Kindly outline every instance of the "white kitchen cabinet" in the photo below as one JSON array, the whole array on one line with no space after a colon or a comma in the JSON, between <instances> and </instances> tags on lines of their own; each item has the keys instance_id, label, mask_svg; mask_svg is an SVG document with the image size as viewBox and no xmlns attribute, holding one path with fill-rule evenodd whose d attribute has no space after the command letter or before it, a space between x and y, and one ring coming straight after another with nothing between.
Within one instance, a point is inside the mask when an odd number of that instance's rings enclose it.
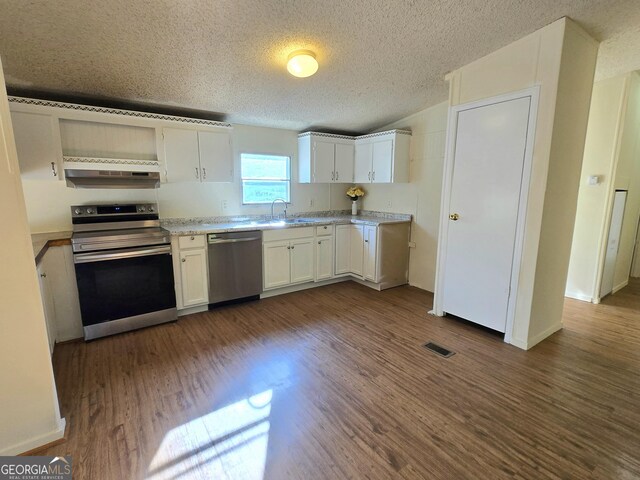
<instances>
[{"instance_id":1,"label":"white kitchen cabinet","mask_svg":"<svg viewBox=\"0 0 640 480\"><path fill-rule=\"evenodd\" d=\"M285 286L290 284L291 274L290 245L289 241L281 241L277 242L263 243L264 282L264 290Z\"/></svg>"},{"instance_id":2,"label":"white kitchen cabinet","mask_svg":"<svg viewBox=\"0 0 640 480\"><path fill-rule=\"evenodd\" d=\"M353 178L355 147L353 138L344 136L310 132L306 132L298 136L299 183L351 183Z\"/></svg>"},{"instance_id":3,"label":"white kitchen cabinet","mask_svg":"<svg viewBox=\"0 0 640 480\"><path fill-rule=\"evenodd\" d=\"M216 131L174 128L162 128L165 158L168 182L231 182L233 178L233 158L231 146L231 137L229 131Z\"/></svg>"},{"instance_id":4,"label":"white kitchen cabinet","mask_svg":"<svg viewBox=\"0 0 640 480\"><path fill-rule=\"evenodd\" d=\"M294 229L268 230L263 233L263 280L264 290L272 289L289 285L314 281L315 248L314 239L314 227L303 227Z\"/></svg>"},{"instance_id":5,"label":"white kitchen cabinet","mask_svg":"<svg viewBox=\"0 0 640 480\"><path fill-rule=\"evenodd\" d=\"M208 299L208 287L206 265L207 265L205 251L202 249L189 250L181 251L179 256L181 264L180 267L180 273L182 289L182 306L187 307L199 305L207 303Z\"/></svg>"},{"instance_id":6,"label":"white kitchen cabinet","mask_svg":"<svg viewBox=\"0 0 640 480\"><path fill-rule=\"evenodd\" d=\"M350 225L350 238L349 242L350 250L350 273L359 276L363 276L363 265L364 243L364 229L362 225Z\"/></svg>"},{"instance_id":7,"label":"white kitchen cabinet","mask_svg":"<svg viewBox=\"0 0 640 480\"><path fill-rule=\"evenodd\" d=\"M227 132L202 131L201 129L198 133L198 141L200 158L201 178L202 182L232 182L234 173L233 164L233 159L231 147L231 138Z\"/></svg>"},{"instance_id":8,"label":"white kitchen cabinet","mask_svg":"<svg viewBox=\"0 0 640 480\"><path fill-rule=\"evenodd\" d=\"M50 115L34 113L19 112L13 111L11 115L21 176L26 179L41 179L58 180L62 178L61 172L62 152L58 122L58 119Z\"/></svg>"},{"instance_id":9,"label":"white kitchen cabinet","mask_svg":"<svg viewBox=\"0 0 640 480\"><path fill-rule=\"evenodd\" d=\"M55 307L47 275L47 271L45 259L43 259L37 268L41 295L43 307L50 353L52 355L56 339L55 322Z\"/></svg>"},{"instance_id":10,"label":"white kitchen cabinet","mask_svg":"<svg viewBox=\"0 0 640 480\"><path fill-rule=\"evenodd\" d=\"M329 279L333 277L333 268L334 258L333 254L334 248L334 240L333 236L326 236L322 237L318 237L316 241L316 271L315 280L318 281Z\"/></svg>"},{"instance_id":11,"label":"white kitchen cabinet","mask_svg":"<svg viewBox=\"0 0 640 480\"><path fill-rule=\"evenodd\" d=\"M208 262L205 235L186 235L184 236L173 236L171 241L173 261L176 298L178 310L207 305L209 300L208 291Z\"/></svg>"},{"instance_id":12,"label":"white kitchen cabinet","mask_svg":"<svg viewBox=\"0 0 640 480\"><path fill-rule=\"evenodd\" d=\"M314 246L313 239L310 238L291 241L290 246L291 279L290 284L314 281Z\"/></svg>"},{"instance_id":13,"label":"white kitchen cabinet","mask_svg":"<svg viewBox=\"0 0 640 480\"><path fill-rule=\"evenodd\" d=\"M351 250L350 243L351 225L337 225L335 229L335 274L338 275L346 274L350 273L350 254Z\"/></svg>"},{"instance_id":14,"label":"white kitchen cabinet","mask_svg":"<svg viewBox=\"0 0 640 480\"><path fill-rule=\"evenodd\" d=\"M403 130L392 130L358 137L355 142L354 183L405 183L409 181L409 165L410 161L409 154L411 133Z\"/></svg>"},{"instance_id":15,"label":"white kitchen cabinet","mask_svg":"<svg viewBox=\"0 0 640 480\"><path fill-rule=\"evenodd\" d=\"M365 225L363 231L364 242L363 249L363 276L365 279L373 282L377 282L377 272L376 268L377 254L377 234L378 230L376 226Z\"/></svg>"}]
</instances>

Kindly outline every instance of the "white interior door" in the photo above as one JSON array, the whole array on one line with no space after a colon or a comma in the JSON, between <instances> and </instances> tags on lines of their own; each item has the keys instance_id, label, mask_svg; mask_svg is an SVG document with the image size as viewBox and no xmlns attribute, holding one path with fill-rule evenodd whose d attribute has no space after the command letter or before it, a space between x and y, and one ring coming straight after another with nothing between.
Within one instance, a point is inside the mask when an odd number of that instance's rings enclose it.
<instances>
[{"instance_id":1,"label":"white interior door","mask_svg":"<svg viewBox=\"0 0 640 480\"><path fill-rule=\"evenodd\" d=\"M613 286L615 270L623 222L624 212L626 201L627 191L615 191L611 221L607 243L604 266L603 270L600 293L601 298L609 294L613 291Z\"/></svg>"},{"instance_id":2,"label":"white interior door","mask_svg":"<svg viewBox=\"0 0 640 480\"><path fill-rule=\"evenodd\" d=\"M444 266L443 311L501 332L505 332L521 188L531 101L530 96L460 111L457 120L451 189L448 234Z\"/></svg>"}]
</instances>

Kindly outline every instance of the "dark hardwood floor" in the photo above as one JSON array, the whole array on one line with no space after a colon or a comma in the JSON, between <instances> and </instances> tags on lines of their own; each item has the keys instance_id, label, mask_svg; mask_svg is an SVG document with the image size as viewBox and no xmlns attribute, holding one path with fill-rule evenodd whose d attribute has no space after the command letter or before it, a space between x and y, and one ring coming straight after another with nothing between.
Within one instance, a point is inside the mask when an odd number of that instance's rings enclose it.
<instances>
[{"instance_id":1,"label":"dark hardwood floor","mask_svg":"<svg viewBox=\"0 0 640 480\"><path fill-rule=\"evenodd\" d=\"M417 478L436 479L632 479L640 476L640 283L597 306L567 299L565 307L565 328L528 352L503 343L500 336L457 320L425 315L432 303L431 294L407 286L380 292L347 282L184 317L175 323L91 342L57 345L53 359L63 414L70 424L68 442L51 448L45 454L72 454L75 479L198 478L233 479ZM430 339L457 352L449 360L439 357L420 346Z\"/></svg>"}]
</instances>

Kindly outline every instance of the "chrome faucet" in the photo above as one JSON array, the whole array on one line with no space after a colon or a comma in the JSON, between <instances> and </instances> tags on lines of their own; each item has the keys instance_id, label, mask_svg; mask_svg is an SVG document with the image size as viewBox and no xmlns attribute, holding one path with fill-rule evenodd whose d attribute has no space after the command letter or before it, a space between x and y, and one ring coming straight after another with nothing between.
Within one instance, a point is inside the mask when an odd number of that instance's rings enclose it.
<instances>
[{"instance_id":1,"label":"chrome faucet","mask_svg":"<svg viewBox=\"0 0 640 480\"><path fill-rule=\"evenodd\" d=\"M284 206L283 215L283 216L286 220L287 206L287 201L281 198L277 198L272 202L271 209L271 219L273 220L275 219L274 214L274 207L276 202L282 202Z\"/></svg>"}]
</instances>

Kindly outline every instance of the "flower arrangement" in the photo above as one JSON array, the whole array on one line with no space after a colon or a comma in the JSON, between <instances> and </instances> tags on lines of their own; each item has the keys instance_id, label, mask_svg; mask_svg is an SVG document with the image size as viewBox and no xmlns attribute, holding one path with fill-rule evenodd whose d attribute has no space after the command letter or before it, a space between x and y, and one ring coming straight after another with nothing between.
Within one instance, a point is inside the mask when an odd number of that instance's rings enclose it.
<instances>
[{"instance_id":1,"label":"flower arrangement","mask_svg":"<svg viewBox=\"0 0 640 480\"><path fill-rule=\"evenodd\" d=\"M364 196L365 194L364 190L360 187L357 186L353 186L347 190L346 194L352 201L356 201L360 198Z\"/></svg>"}]
</instances>

